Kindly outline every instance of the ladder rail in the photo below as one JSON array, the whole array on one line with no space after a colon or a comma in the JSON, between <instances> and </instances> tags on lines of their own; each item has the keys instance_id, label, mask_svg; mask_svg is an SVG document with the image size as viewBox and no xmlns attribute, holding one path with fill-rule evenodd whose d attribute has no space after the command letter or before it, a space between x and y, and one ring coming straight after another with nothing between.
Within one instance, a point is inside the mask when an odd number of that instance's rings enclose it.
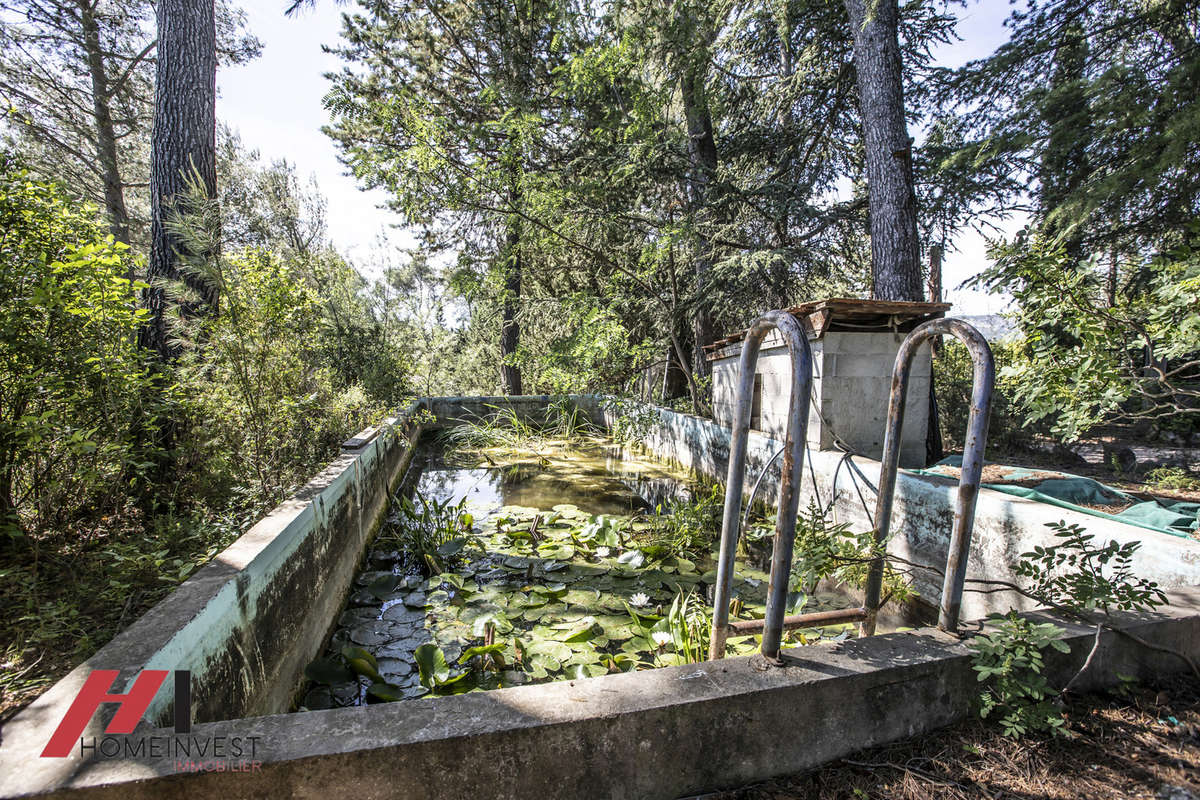
<instances>
[{"instance_id":1,"label":"ladder rail","mask_svg":"<svg viewBox=\"0 0 1200 800\"><path fill-rule=\"evenodd\" d=\"M761 652L768 661L778 661L783 632L807 434L812 376L812 356L806 333L792 314L778 310L765 313L747 330L740 357L735 416L731 436L720 552L714 596L713 624L710 638L709 659L724 658L727 637L731 631L729 612L735 559L741 525L740 517L753 396L754 375L762 342L771 329L779 331L787 346L792 364L791 386L783 462L781 468L776 526L765 619L761 623L763 634Z\"/></svg>"},{"instance_id":2,"label":"ladder rail","mask_svg":"<svg viewBox=\"0 0 1200 800\"><path fill-rule=\"evenodd\" d=\"M972 396L947 561L939 610L938 629L952 633L957 631L983 462L995 377L993 356L987 341L974 327L959 319L944 318L925 322L908 334L898 352L894 365L874 523L876 545L882 547L889 536L894 498L907 391L912 362L921 345L934 336L949 334L963 342L972 358L973 370ZM867 636L874 634L880 602L885 559L881 556L872 562L868 575L864 604L867 614L860 626L860 635Z\"/></svg>"}]
</instances>

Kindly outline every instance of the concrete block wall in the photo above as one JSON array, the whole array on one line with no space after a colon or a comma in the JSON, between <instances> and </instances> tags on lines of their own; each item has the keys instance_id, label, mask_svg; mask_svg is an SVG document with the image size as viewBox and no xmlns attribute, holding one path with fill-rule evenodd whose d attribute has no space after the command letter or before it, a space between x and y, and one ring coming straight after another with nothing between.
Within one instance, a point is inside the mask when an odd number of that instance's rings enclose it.
<instances>
[{"instance_id":1,"label":"concrete block wall","mask_svg":"<svg viewBox=\"0 0 1200 800\"><path fill-rule=\"evenodd\" d=\"M807 434L811 448L832 450L839 439L854 451L876 459L881 457L894 360L904 335L887 332L832 332L810 342L813 358L813 392ZM785 438L792 372L790 356L777 332L770 333L764 341L755 372L761 376L761 424L758 431L778 440ZM920 349L911 367L901 448L901 463L906 466L924 467L931 373L931 354L927 344ZM723 348L720 359L712 362L714 420L730 428L735 417L740 344Z\"/></svg>"}]
</instances>

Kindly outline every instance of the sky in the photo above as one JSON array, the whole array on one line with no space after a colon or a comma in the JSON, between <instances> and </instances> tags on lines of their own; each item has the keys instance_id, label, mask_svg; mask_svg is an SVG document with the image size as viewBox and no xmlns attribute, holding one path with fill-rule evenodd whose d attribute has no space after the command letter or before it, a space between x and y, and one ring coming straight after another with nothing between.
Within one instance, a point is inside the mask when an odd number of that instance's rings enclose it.
<instances>
[{"instance_id":1,"label":"sky","mask_svg":"<svg viewBox=\"0 0 1200 800\"><path fill-rule=\"evenodd\" d=\"M390 233L391 242L404 247L409 238L395 229L403 223L397 215L381 207L387 199L382 191L363 192L338 161L335 145L319 130L329 119L321 101L329 86L323 74L340 69L339 59L322 51L322 45L338 42L341 14L348 8L329 0L316 0L312 7L290 18L283 15L286 0L244 0L248 27L263 43L262 55L252 62L219 71L217 116L240 134L244 144L271 159L282 157L293 163L302 180L312 174L328 200L328 225L333 244L351 260L363 265L381 233ZM1007 38L1002 23L1009 13L1009 0L971 0L960 10L959 41L939 48L934 55L944 65L955 66L990 53ZM1005 304L994 296L955 288L986 265L984 238L967 231L956 240L957 251L946 255L943 283L955 314L999 313ZM1003 227L1015 231L1015 221Z\"/></svg>"}]
</instances>

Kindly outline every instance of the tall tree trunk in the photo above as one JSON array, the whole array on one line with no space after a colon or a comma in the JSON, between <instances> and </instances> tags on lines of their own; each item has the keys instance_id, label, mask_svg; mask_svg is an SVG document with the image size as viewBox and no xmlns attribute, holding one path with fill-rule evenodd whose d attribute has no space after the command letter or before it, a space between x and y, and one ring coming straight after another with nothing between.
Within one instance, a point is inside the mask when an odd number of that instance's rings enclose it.
<instances>
[{"instance_id":1,"label":"tall tree trunk","mask_svg":"<svg viewBox=\"0 0 1200 800\"><path fill-rule=\"evenodd\" d=\"M942 349L941 337L935 336L930 341L932 360L929 387L929 397L926 442L926 464L936 463L944 457L944 452L936 387L936 372L938 368L938 358ZM934 244L929 249L928 301L932 303L941 303L943 298L942 281L942 260L944 250L942 244Z\"/></svg>"},{"instance_id":2,"label":"tall tree trunk","mask_svg":"<svg viewBox=\"0 0 1200 800\"><path fill-rule=\"evenodd\" d=\"M515 215L510 215L507 220L506 249L504 268L504 292L500 341L501 351L501 375L504 395L519 395L523 393L520 368L514 361L520 344L520 327L518 317L519 304L522 288L522 267L520 221Z\"/></svg>"},{"instance_id":3,"label":"tall tree trunk","mask_svg":"<svg viewBox=\"0 0 1200 800\"><path fill-rule=\"evenodd\" d=\"M158 37L155 112L151 144L151 247L148 271L151 286L145 295L151 317L138 337L143 346L156 351L164 362L176 358L180 350L170 340L165 317L169 306L162 282L181 279L199 297L199 302L181 304L182 314L215 313L218 299L214 285L180 268L181 256L211 258L216 254L187 252L187 244L171 233L166 225L172 217L189 212L187 199L195 181L209 199L216 197L215 95L216 50L214 0L158 0L156 10Z\"/></svg>"},{"instance_id":4,"label":"tall tree trunk","mask_svg":"<svg viewBox=\"0 0 1200 800\"><path fill-rule=\"evenodd\" d=\"M697 300L693 322L693 373L698 376L706 376L709 371L704 355L703 347L715 340L713 316L708 289L713 261L710 242L703 232L710 186L718 167L718 158L713 131L712 119L703 83L703 76L699 68L693 67L684 71L680 79L682 102L686 120L689 166L685 190L694 225L702 228L696 239L694 267Z\"/></svg>"},{"instance_id":5,"label":"tall tree trunk","mask_svg":"<svg viewBox=\"0 0 1200 800\"><path fill-rule=\"evenodd\" d=\"M106 211L112 235L118 241L129 245L129 220L123 192L124 186L121 178L115 132L112 118L109 85L101 43L99 25L93 12L93 3L89 0L77 0L83 32L83 43L87 54L88 66L92 88L93 112L95 123L97 158L102 169Z\"/></svg>"},{"instance_id":6,"label":"tall tree trunk","mask_svg":"<svg viewBox=\"0 0 1200 800\"><path fill-rule=\"evenodd\" d=\"M877 0L868 7L869 0L844 0L853 32L855 62L865 149L865 161L869 200L873 298L888 300L920 300L922 296L920 272L916 201L913 185L912 144L906 125L898 31L898 0Z\"/></svg>"}]
</instances>

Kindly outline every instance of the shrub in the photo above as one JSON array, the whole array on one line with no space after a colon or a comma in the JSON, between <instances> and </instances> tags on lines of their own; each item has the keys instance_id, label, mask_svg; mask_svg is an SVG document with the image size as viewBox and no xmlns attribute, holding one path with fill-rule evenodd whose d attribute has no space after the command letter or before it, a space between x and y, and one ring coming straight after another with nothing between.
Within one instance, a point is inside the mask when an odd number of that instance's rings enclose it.
<instances>
[{"instance_id":1,"label":"shrub","mask_svg":"<svg viewBox=\"0 0 1200 800\"><path fill-rule=\"evenodd\" d=\"M970 409L973 375L972 361L966 347L956 339L945 337L939 356L934 361L934 383L938 406L938 417L944 446L950 450L962 449ZM1016 389L1006 370L1018 357L1022 345L1016 341L990 342L997 372L992 402L987 445L991 451L1017 450L1029 446L1037 434L1046 432L1048 427L1045 423L1029 425L1024 407L1016 400Z\"/></svg>"},{"instance_id":2,"label":"shrub","mask_svg":"<svg viewBox=\"0 0 1200 800\"><path fill-rule=\"evenodd\" d=\"M9 156L0 154L0 355L0 525L9 536L63 530L82 516L98 516L113 510L121 495L112 488L123 485L142 467L135 447L148 378L133 339L145 312L135 308L136 292L143 286L130 280L131 259L126 246L112 240L94 207L74 203L59 186L33 179Z\"/></svg>"}]
</instances>

